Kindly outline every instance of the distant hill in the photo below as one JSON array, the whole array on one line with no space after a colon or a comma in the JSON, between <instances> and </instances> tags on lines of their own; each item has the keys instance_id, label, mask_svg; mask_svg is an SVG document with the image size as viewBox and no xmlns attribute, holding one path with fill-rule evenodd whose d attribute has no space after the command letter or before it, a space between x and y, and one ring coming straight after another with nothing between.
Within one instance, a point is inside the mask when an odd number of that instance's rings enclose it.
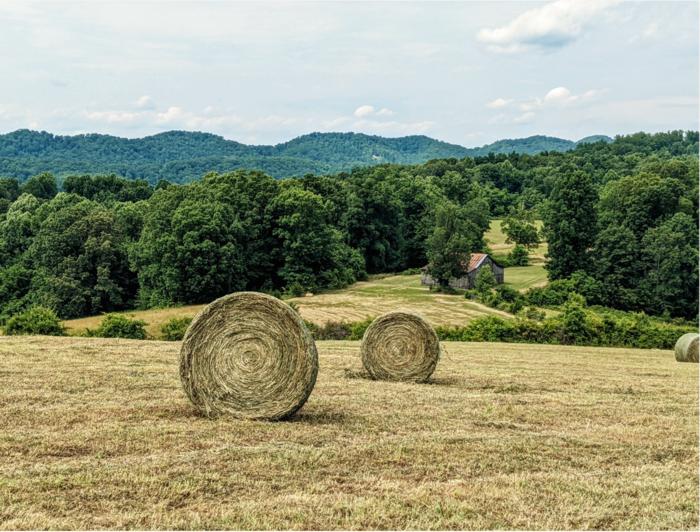
<instances>
[{"instance_id":1,"label":"distant hill","mask_svg":"<svg viewBox=\"0 0 700 532\"><path fill-rule=\"evenodd\" d=\"M26 130L0 135L0 176L24 179L41 172L50 172L56 175L115 173L130 178L142 178L154 183L161 179L177 182L190 182L210 171L228 171L240 168L258 169L278 178L308 174L334 173L350 170L355 167L386 163L415 164L438 158L460 158L495 154L520 153L534 154L545 151L566 151L575 148L576 142L554 137L540 136L502 140L477 148L468 148L436 140L422 135L391 138L354 133L311 133L277 145L245 145L210 133L173 131L137 139L131 139L99 134L65 136ZM592 142L610 137L592 136L578 142Z\"/></svg>"},{"instance_id":2,"label":"distant hill","mask_svg":"<svg viewBox=\"0 0 700 532\"><path fill-rule=\"evenodd\" d=\"M589 144L599 142L611 143L614 139L608 136L604 135L592 135L583 138L576 142L577 145L584 144Z\"/></svg>"},{"instance_id":3,"label":"distant hill","mask_svg":"<svg viewBox=\"0 0 700 532\"><path fill-rule=\"evenodd\" d=\"M474 148L470 150L469 156L484 156L490 153L499 154L519 153L528 154L534 154L549 151L567 151L575 148L576 143L572 141L555 137L538 135L519 139L506 139L497 141L479 148Z\"/></svg>"}]
</instances>

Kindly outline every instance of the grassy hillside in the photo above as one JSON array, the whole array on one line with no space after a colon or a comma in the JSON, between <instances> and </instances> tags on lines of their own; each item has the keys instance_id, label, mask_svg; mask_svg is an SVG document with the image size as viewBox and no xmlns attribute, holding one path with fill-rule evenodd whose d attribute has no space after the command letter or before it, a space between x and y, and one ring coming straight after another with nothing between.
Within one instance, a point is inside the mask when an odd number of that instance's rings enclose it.
<instances>
[{"instance_id":1,"label":"grassy hillside","mask_svg":"<svg viewBox=\"0 0 700 532\"><path fill-rule=\"evenodd\" d=\"M505 270L505 282L517 290L525 290L537 286L544 286L547 282L547 273L544 268L545 256L547 249L547 245L545 241L536 248L530 251L530 265L523 267L510 267ZM485 236L486 241L489 247L497 260L501 256L508 255L514 247L514 243L506 243L506 236L502 230L502 220L496 219L491 221L490 227ZM536 221L537 229L541 229L542 225L542 221Z\"/></svg>"},{"instance_id":2,"label":"grassy hillside","mask_svg":"<svg viewBox=\"0 0 700 532\"><path fill-rule=\"evenodd\" d=\"M514 248L514 243L506 243L506 236L502 229L502 219L493 219L488 230L484 236L490 249L497 255L506 255ZM538 247L530 251L530 257L533 264L543 263L545 259L545 255L547 251L547 246L546 242L542 242ZM534 223L540 231L543 224L540 219Z\"/></svg>"},{"instance_id":3,"label":"grassy hillside","mask_svg":"<svg viewBox=\"0 0 700 532\"><path fill-rule=\"evenodd\" d=\"M399 276L379 276L369 281L356 283L345 289L326 292L288 300L296 304L303 318L318 324L323 324L332 321L360 321L399 308L421 313L434 325L462 325L474 318L488 314L506 316L510 314L467 300L459 295L447 295L431 293L427 287L420 285L420 275ZM181 307L130 312L126 313L148 322L147 331L153 336L158 336L161 325L173 317L194 316L204 305L194 305ZM102 316L93 316L64 322L71 333L78 333L86 328L96 328L102 320Z\"/></svg>"},{"instance_id":4,"label":"grassy hillside","mask_svg":"<svg viewBox=\"0 0 700 532\"><path fill-rule=\"evenodd\" d=\"M306 405L289 421L272 423L203 419L188 403L179 385L177 343L40 337L4 338L0 338L0 455L8 458L0 461L0 528L7 529L238 529L698 529L698 374L696 365L676 363L670 351L451 343L429 384L383 383L362 378L357 342L318 342L321 369L316 387Z\"/></svg>"}]
</instances>

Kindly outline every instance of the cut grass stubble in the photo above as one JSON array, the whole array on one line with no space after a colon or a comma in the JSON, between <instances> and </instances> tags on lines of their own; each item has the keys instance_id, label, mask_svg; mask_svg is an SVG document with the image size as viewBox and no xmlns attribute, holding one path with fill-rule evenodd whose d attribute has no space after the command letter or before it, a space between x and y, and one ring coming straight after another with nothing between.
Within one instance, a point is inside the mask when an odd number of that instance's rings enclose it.
<instances>
[{"instance_id":1,"label":"cut grass stubble","mask_svg":"<svg viewBox=\"0 0 700 532\"><path fill-rule=\"evenodd\" d=\"M671 351L495 344L451 343L428 384L380 382L363 378L358 342L318 342L320 369L316 387L305 406L289 420L276 423L201 417L183 394L178 375L179 343L44 337L0 338L0 527L7 529L140 528L186 528L323 529L346 528L698 529L698 366L677 363Z\"/></svg>"}]
</instances>

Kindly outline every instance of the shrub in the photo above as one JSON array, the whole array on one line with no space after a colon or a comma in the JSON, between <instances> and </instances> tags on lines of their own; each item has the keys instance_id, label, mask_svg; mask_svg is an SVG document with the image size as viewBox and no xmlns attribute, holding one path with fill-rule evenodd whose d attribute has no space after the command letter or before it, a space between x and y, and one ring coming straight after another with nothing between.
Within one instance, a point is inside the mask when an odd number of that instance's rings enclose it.
<instances>
[{"instance_id":1,"label":"shrub","mask_svg":"<svg viewBox=\"0 0 700 532\"><path fill-rule=\"evenodd\" d=\"M540 310L535 307L528 307L522 312L523 316L527 319L538 321L544 320L546 316L545 312Z\"/></svg>"},{"instance_id":2,"label":"shrub","mask_svg":"<svg viewBox=\"0 0 700 532\"><path fill-rule=\"evenodd\" d=\"M350 335L349 340L361 340L366 330L369 326L375 319L370 317L360 322L350 323Z\"/></svg>"},{"instance_id":3,"label":"shrub","mask_svg":"<svg viewBox=\"0 0 700 532\"><path fill-rule=\"evenodd\" d=\"M492 254L491 255L495 262L496 262L501 266L505 268L507 268L513 266L510 259L510 254L494 254L496 253Z\"/></svg>"},{"instance_id":4,"label":"shrub","mask_svg":"<svg viewBox=\"0 0 700 532\"><path fill-rule=\"evenodd\" d=\"M583 296L589 303L594 304L601 302L601 288L600 283L586 273L581 271L577 271L572 274L570 278L551 281L547 286L532 288L526 292L526 296L528 303L535 306L557 306L565 304L571 293L577 293Z\"/></svg>"},{"instance_id":5,"label":"shrub","mask_svg":"<svg viewBox=\"0 0 700 532\"><path fill-rule=\"evenodd\" d=\"M312 322L305 321L305 324L315 340L361 340L366 330L372 322L374 318L368 318L359 322L329 322L320 326Z\"/></svg>"},{"instance_id":6,"label":"shrub","mask_svg":"<svg viewBox=\"0 0 700 532\"><path fill-rule=\"evenodd\" d=\"M186 331L189 325L192 321L192 317L181 317L179 318L175 317L162 324L160 328L161 339L168 341L181 341L184 337Z\"/></svg>"},{"instance_id":7,"label":"shrub","mask_svg":"<svg viewBox=\"0 0 700 532\"><path fill-rule=\"evenodd\" d=\"M147 335L145 329L146 322L128 317L120 314L106 314L97 330L88 331L89 336L112 338L146 339Z\"/></svg>"},{"instance_id":8,"label":"shrub","mask_svg":"<svg viewBox=\"0 0 700 532\"><path fill-rule=\"evenodd\" d=\"M528 251L524 246L520 245L516 245L511 252L509 256L509 261L510 265L515 266L529 266L529 255Z\"/></svg>"},{"instance_id":9,"label":"shrub","mask_svg":"<svg viewBox=\"0 0 700 532\"><path fill-rule=\"evenodd\" d=\"M496 286L497 282L492 270L487 267L482 267L479 271L476 277L475 284L475 288L478 293L484 294Z\"/></svg>"},{"instance_id":10,"label":"shrub","mask_svg":"<svg viewBox=\"0 0 700 532\"><path fill-rule=\"evenodd\" d=\"M441 341L468 341L513 342L551 344L567 344L620 347L671 349L682 334L692 331L696 327L687 325L683 326L654 322L645 314L636 314L619 317L611 315L600 316L586 312L581 304L581 300L573 297L562 316L537 321L529 318L519 318L508 320L493 316L480 317L461 327L437 327L436 331Z\"/></svg>"},{"instance_id":11,"label":"shrub","mask_svg":"<svg viewBox=\"0 0 700 532\"><path fill-rule=\"evenodd\" d=\"M303 285L297 281L295 281L288 285L285 291L284 295L288 297L302 297L307 291Z\"/></svg>"},{"instance_id":12,"label":"shrub","mask_svg":"<svg viewBox=\"0 0 700 532\"><path fill-rule=\"evenodd\" d=\"M435 328L438 338L444 341L501 342L588 345L597 346L672 349L680 336L697 328L692 324L679 325L654 321L642 313L632 314L619 311L599 310L595 314L584 306L585 300L577 293L570 298L561 316L546 318L544 312L532 307L528 308L522 315L514 319L507 319L496 316L482 316L463 326L439 326ZM306 321L307 326L316 340L360 340L373 319L369 318L360 322L331 322L321 326ZM510 305L505 300L501 305Z\"/></svg>"},{"instance_id":13,"label":"shrub","mask_svg":"<svg viewBox=\"0 0 700 532\"><path fill-rule=\"evenodd\" d=\"M6 324L5 331L6 335L40 335L63 336L65 332L60 320L53 310L42 306L34 306L25 311L10 317Z\"/></svg>"},{"instance_id":14,"label":"shrub","mask_svg":"<svg viewBox=\"0 0 700 532\"><path fill-rule=\"evenodd\" d=\"M311 331L315 339L320 340L342 340L347 339L350 335L350 325L343 322L328 322L321 326L315 326L315 331Z\"/></svg>"},{"instance_id":15,"label":"shrub","mask_svg":"<svg viewBox=\"0 0 700 532\"><path fill-rule=\"evenodd\" d=\"M485 305L515 314L521 311L525 306L527 302L526 298L519 292L510 286L504 285L498 285L494 288L484 292L472 291L464 297L479 299Z\"/></svg>"},{"instance_id":16,"label":"shrub","mask_svg":"<svg viewBox=\"0 0 700 532\"><path fill-rule=\"evenodd\" d=\"M442 293L452 295L456 294L459 292L451 286L448 285L432 284L429 289L431 292Z\"/></svg>"},{"instance_id":17,"label":"shrub","mask_svg":"<svg viewBox=\"0 0 700 532\"><path fill-rule=\"evenodd\" d=\"M526 298L529 304L535 306L543 306L547 307L563 305L567 300L569 295L573 290L572 284L569 279L553 280L547 285L543 287L537 287L529 289L526 293Z\"/></svg>"},{"instance_id":18,"label":"shrub","mask_svg":"<svg viewBox=\"0 0 700 532\"><path fill-rule=\"evenodd\" d=\"M561 334L561 342L567 344L586 344L590 337L590 332L587 326L587 318L584 310L585 304L585 299L578 294L572 292L564 308L564 312L561 318L562 327Z\"/></svg>"}]
</instances>

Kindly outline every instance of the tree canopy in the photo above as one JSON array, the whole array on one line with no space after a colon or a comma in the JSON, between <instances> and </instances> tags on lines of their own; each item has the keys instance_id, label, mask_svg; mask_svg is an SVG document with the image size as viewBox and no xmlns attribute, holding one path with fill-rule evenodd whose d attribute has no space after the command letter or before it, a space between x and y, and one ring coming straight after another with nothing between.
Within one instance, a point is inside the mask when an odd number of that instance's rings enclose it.
<instances>
[{"instance_id":1,"label":"tree canopy","mask_svg":"<svg viewBox=\"0 0 700 532\"><path fill-rule=\"evenodd\" d=\"M262 290L279 294L342 287L370 273L394 272L429 264L437 279L448 280L472 251L488 251L483 237L492 217L507 217L505 228L514 242L534 246L532 227L535 215L542 217L549 248L549 278L574 280L586 293L587 301L620 309L691 318L697 315L698 257L697 237L698 183L697 132L620 136L612 142L582 143L572 151L437 159L421 164L385 164L334 174L278 180L260 171L211 172L186 186L162 180L158 172L142 181L111 175L74 174L59 180L44 172L24 181L0 177L0 320L36 305L49 306L62 318L129 308L206 302L237 289Z\"/></svg>"}]
</instances>

